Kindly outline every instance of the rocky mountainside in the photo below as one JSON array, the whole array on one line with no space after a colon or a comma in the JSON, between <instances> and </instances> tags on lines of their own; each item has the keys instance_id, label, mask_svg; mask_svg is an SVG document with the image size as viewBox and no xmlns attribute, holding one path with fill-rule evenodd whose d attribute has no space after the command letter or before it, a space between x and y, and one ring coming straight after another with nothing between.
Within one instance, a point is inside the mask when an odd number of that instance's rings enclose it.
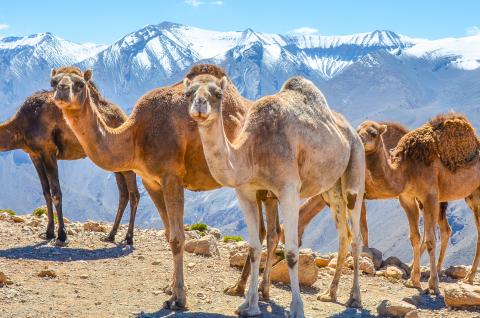
<instances>
[{"instance_id":1,"label":"rocky mountainside","mask_svg":"<svg viewBox=\"0 0 480 318\"><path fill-rule=\"evenodd\" d=\"M69 246L62 248L56 247L37 237L46 227L46 215L35 216L31 215L11 216L6 213L0 213L0 239L2 243L0 254L0 316L5 318L18 317L127 317L148 318L169 316L174 313L162 308L162 302L169 298L168 289L172 273L172 257L163 231L135 229L135 246L131 247L100 241L112 224L92 222L66 224L71 236ZM452 267L441 276L441 296L431 296L404 286L409 268L394 257L383 259L380 251L362 256L360 283L363 308L358 310L345 307L352 283L352 271L347 264L344 268L338 291L338 303L327 303L317 300L317 295L326 289L331 281L335 266L335 255L322 255L305 249L300 256L300 280L306 285L301 288L306 317L383 317L395 315L399 317L456 317L461 318L478 317L479 298L474 294L480 292L477 275L476 285L468 285L456 282L465 275L465 266ZM236 317L234 311L243 301L242 297L225 295L223 290L234 284L240 275L238 267L239 257L241 265L247 254L243 242L226 242L219 231L208 228L204 237L202 231L188 231L185 258L185 273L189 311L176 313L176 317L194 317L207 318ZM284 317L287 313L290 300L290 288L285 281L287 264L279 251L272 272L273 283L270 292L270 300L260 300L263 317L269 318ZM426 286L427 268L422 268L422 284ZM125 235L126 226L122 226L119 235ZM208 245L198 244L207 241Z\"/></svg>"},{"instance_id":2,"label":"rocky mountainside","mask_svg":"<svg viewBox=\"0 0 480 318\"><path fill-rule=\"evenodd\" d=\"M480 127L480 67L480 36L431 40L411 38L391 31L380 31L338 36L307 35L299 36L261 33L251 29L229 32L214 31L168 22L150 25L129 34L109 45L77 44L48 33L38 34L25 37L0 37L0 121L9 118L26 96L39 89L48 89L50 68L69 64L94 68L94 80L106 97L118 103L128 112L134 107L135 101L149 89L179 81L192 64L200 62L213 62L222 65L245 97L254 98L277 91L285 80L292 75L302 75L311 79L323 90L332 108L343 113L355 125L366 119L399 121L413 129L437 113L454 110L467 114L476 127ZM97 168L87 160L60 163L60 174L63 190L66 215L74 220L82 221L87 219L112 220L116 209L117 194L113 176ZM0 197L0 207L27 212L42 204L43 200L39 183L32 165L24 152L0 153L0 181L4 185ZM245 235L245 224L232 190L222 189L217 191L198 193L187 192L185 223L202 221L220 228L226 233ZM389 254L397 255L407 262L411 256L406 219L397 202L393 201L368 202L371 242ZM471 262L476 247L476 231L470 212L462 201L450 205L448 216L454 231L446 260L446 264ZM308 228L304 241L306 247L314 247L325 252L335 250L337 243L335 230L329 213L322 213ZM137 224L143 227L161 227L161 221L151 201L142 188L142 198L137 216Z\"/></svg>"}]
</instances>

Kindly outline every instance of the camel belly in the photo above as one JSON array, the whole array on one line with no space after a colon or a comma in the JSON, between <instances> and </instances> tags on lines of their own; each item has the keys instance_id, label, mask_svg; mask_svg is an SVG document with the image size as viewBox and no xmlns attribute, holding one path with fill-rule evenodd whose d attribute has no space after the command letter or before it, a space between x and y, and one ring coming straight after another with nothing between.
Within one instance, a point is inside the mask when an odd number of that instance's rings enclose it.
<instances>
[{"instance_id":1,"label":"camel belly","mask_svg":"<svg viewBox=\"0 0 480 318\"><path fill-rule=\"evenodd\" d=\"M480 162L469 167L457 169L454 173L449 170L445 169L442 170L439 176L439 195L441 201L449 201L462 199L468 196L480 186Z\"/></svg>"}]
</instances>

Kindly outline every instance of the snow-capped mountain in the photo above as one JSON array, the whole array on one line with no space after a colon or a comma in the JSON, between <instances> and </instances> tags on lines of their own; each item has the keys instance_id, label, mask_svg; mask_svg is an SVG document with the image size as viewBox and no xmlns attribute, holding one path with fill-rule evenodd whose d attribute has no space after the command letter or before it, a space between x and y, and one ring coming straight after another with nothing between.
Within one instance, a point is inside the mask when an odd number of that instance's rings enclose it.
<instances>
[{"instance_id":1,"label":"snow-capped mountain","mask_svg":"<svg viewBox=\"0 0 480 318\"><path fill-rule=\"evenodd\" d=\"M139 97L152 88L173 83L181 79L192 64L203 62L217 63L223 67L244 96L252 99L276 92L286 79L294 75L303 75L317 84L325 94L332 108L343 113L355 125L366 119L399 121L411 128L417 127L435 114L453 109L467 114L476 127L480 127L480 35L467 37L432 40L411 38L391 31L378 31L340 36L267 34L248 29L242 31L222 32L208 30L167 22L156 25L149 25L125 36L111 45L77 44L48 33L38 34L25 37L0 37L0 121L10 117L26 96L39 89L48 89L50 68L71 64L94 69L94 80L105 96L130 111ZM113 176L98 169L87 160L60 163L60 175L63 188L66 215L72 219L84 220L88 218L112 220L116 209L117 194ZM44 203L41 190L34 170L27 156L20 151L0 154L0 181L3 186L0 195L0 208L11 208L25 213ZM233 192L229 188L214 191L195 193L187 192L185 223L202 222L219 227L226 233L239 233L245 236L245 224ZM368 209L371 245L379 248L389 255L397 255L408 261L411 255L406 219L396 200L368 202ZM448 216L454 232L445 263L471 263L476 243L475 225L465 204L459 201L450 205ZM304 239L305 245L325 251L336 250L337 238L329 213L322 213L310 224ZM136 223L143 226L161 226L161 221L151 201L142 188L142 197Z\"/></svg>"}]
</instances>

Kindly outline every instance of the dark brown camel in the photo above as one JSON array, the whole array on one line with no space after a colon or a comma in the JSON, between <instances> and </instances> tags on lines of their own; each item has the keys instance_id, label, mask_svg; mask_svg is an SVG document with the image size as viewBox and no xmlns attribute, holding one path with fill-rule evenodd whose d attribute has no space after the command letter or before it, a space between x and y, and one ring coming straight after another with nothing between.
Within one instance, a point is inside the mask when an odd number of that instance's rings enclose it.
<instances>
[{"instance_id":1,"label":"dark brown camel","mask_svg":"<svg viewBox=\"0 0 480 318\"><path fill-rule=\"evenodd\" d=\"M58 175L57 160L76 160L86 156L82 147L63 117L61 110L53 102L53 91L42 91L34 94L27 98L13 117L0 125L0 151L6 151L20 149L26 152L30 157L39 176L48 212L48 225L44 238L51 239L55 238L54 229L53 204L56 210L58 219L58 228L56 244L64 245L67 241L62 209L62 194ZM123 214L129 200L131 209L129 228L125 240L129 244L133 244L133 235L135 214L140 196L137 187L135 174L130 171L114 173L119 191L119 203L114 225L106 240L114 241ZM89 84L93 97L97 102L98 111L109 126L116 127L122 124L127 117L118 106L102 98L92 83ZM76 68L69 67L59 69L74 72L81 72Z\"/></svg>"}]
</instances>

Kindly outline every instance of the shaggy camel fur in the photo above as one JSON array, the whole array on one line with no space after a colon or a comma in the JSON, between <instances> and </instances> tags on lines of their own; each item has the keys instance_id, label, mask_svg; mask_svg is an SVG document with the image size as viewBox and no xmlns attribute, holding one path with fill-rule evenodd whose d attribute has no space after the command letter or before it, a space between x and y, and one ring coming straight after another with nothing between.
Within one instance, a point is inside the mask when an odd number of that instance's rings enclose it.
<instances>
[{"instance_id":1,"label":"shaggy camel fur","mask_svg":"<svg viewBox=\"0 0 480 318\"><path fill-rule=\"evenodd\" d=\"M303 303L300 296L298 277L298 222L300 199L323 193L330 204L340 237L339 259L340 269L352 237L347 220L347 213L352 222L354 234L353 250L355 274L349 305L360 306L360 294L358 278L358 255L361 242L359 229L361 202L363 198L365 165L363 145L357 134L341 116L334 116L321 93L311 82L299 77L289 79L278 94L261 98L249 110L242 130L231 143L225 133L223 115L225 104L221 102L227 97L227 88L231 85L225 76L221 79L204 74L184 80L186 96L191 100L190 114L197 122L207 162L213 176L221 184L235 188L248 226L250 248L251 280L245 303L240 306L238 311L241 315L252 316L260 314L257 289L261 243L258 237L259 223L256 205L256 190L263 189L271 191L279 200L285 225L286 253L292 290L291 317L303 317ZM341 270L336 272L331 288L320 298L334 300Z\"/></svg>"},{"instance_id":2,"label":"shaggy camel fur","mask_svg":"<svg viewBox=\"0 0 480 318\"><path fill-rule=\"evenodd\" d=\"M6 122L0 125L0 151L5 151L17 149L21 149L29 155L36 170L40 180L48 212L48 223L45 238L54 239L54 222L52 201L56 209L58 221L57 245L64 245L67 241L67 236L64 225L62 207L62 194L58 175L57 160L75 160L85 157L85 152L63 118L61 111L55 105L53 99L53 91L42 91L34 94L27 98L13 117ZM115 173L116 180L119 191L119 203L114 225L107 239L113 242L122 217L129 200L131 209L129 228L125 239L128 244L133 244L133 237L135 213L140 196L137 187L135 174L130 171ZM110 102L103 100L96 92L95 97L99 106L98 111L110 127L116 127L126 120L126 116L118 106ZM62 68L58 71L67 72L80 72L75 68ZM91 83L91 88L96 90Z\"/></svg>"},{"instance_id":3,"label":"shaggy camel fur","mask_svg":"<svg viewBox=\"0 0 480 318\"><path fill-rule=\"evenodd\" d=\"M154 89L139 99L131 115L124 124L115 129L108 127L98 112L88 84L93 74L87 69L81 76L75 74L55 73L51 78L57 82L55 93L55 101L87 154L95 164L109 171L133 170L141 176L144 185L158 210L165 227L165 234L172 250L174 266L172 285L172 296L163 306L172 309L186 309L186 296L183 271L184 233L183 221L184 209L184 188L195 191L202 191L215 189L221 186L211 175L206 162L196 124L188 115L189 102L185 96L181 82L168 87ZM229 85L225 92L225 125L228 138L233 138L241 129L238 117L242 118L252 103L242 97L233 85ZM186 76L192 78L199 74L207 74L219 78L226 75L222 69L214 65L195 65Z\"/></svg>"},{"instance_id":4,"label":"shaggy camel fur","mask_svg":"<svg viewBox=\"0 0 480 318\"><path fill-rule=\"evenodd\" d=\"M372 176L379 181L379 187L385 197L399 197L400 203L406 212L410 227L410 236L414 256L411 276L406 286L420 288L420 259L421 251L420 234L418 230L418 220L419 216L417 202L423 207L423 211L425 234L425 242L430 258L430 275L428 291L438 294L438 274L435 262L435 248L436 244L435 229L440 215L439 202L445 202L467 197L479 187L480 181L478 177L480 173L479 147L475 132L466 118L457 114L450 114L437 117L420 128L410 132L403 137L391 154L386 149L381 135L387 130L386 126L373 122L365 122L359 128L359 133L363 141L366 153L367 166L371 167ZM442 147L441 143L447 144L448 148ZM475 271L477 267L472 267L471 271ZM476 259L479 254L477 245L477 252ZM375 130L373 134L368 131ZM478 263L477 258L474 264Z\"/></svg>"}]
</instances>

